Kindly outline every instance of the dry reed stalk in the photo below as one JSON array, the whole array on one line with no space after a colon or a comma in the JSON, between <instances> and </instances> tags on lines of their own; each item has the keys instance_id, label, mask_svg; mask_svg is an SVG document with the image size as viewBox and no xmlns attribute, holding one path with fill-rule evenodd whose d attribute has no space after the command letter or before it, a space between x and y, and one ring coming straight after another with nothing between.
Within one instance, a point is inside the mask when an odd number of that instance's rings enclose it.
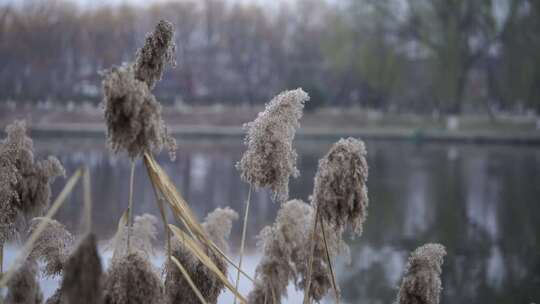
<instances>
[{"instance_id":1,"label":"dry reed stalk","mask_svg":"<svg viewBox=\"0 0 540 304\"><path fill-rule=\"evenodd\" d=\"M243 258L244 252L245 242L247 226L248 216L251 198L252 189L252 185L250 184L248 192L248 194L243 222L242 235L241 241L240 252L238 268L241 269L242 267ZM236 283L235 288L238 289L240 280L240 270L237 271ZM234 299L234 304L236 304L236 299L237 301L236 295Z\"/></svg>"},{"instance_id":2,"label":"dry reed stalk","mask_svg":"<svg viewBox=\"0 0 540 304\"><path fill-rule=\"evenodd\" d=\"M233 294L243 303L247 303L246 299L242 296L234 286L230 283L225 275L221 271L218 267L212 260L197 243L199 243L177 227L171 224L169 226L171 230L177 239L199 259L208 269L214 273Z\"/></svg>"},{"instance_id":3,"label":"dry reed stalk","mask_svg":"<svg viewBox=\"0 0 540 304\"><path fill-rule=\"evenodd\" d=\"M91 180L89 168L85 166L83 177L83 190L84 212L83 221L84 229L83 227L84 233L90 233L92 229L92 209L91 186Z\"/></svg>"},{"instance_id":4,"label":"dry reed stalk","mask_svg":"<svg viewBox=\"0 0 540 304\"><path fill-rule=\"evenodd\" d=\"M117 230L113 238L113 244L119 244L120 239L122 236L123 231L127 226L128 220L127 209L121 216L118 223L117 228Z\"/></svg>"},{"instance_id":5,"label":"dry reed stalk","mask_svg":"<svg viewBox=\"0 0 540 304\"><path fill-rule=\"evenodd\" d=\"M325 250L327 261L329 268L332 280L332 284L334 291L336 299L336 303L339 304L340 302L340 294L339 289L337 285L336 278L333 268L332 262L329 250L328 242L326 236L326 229L323 218L319 216L319 221L320 221Z\"/></svg>"},{"instance_id":6,"label":"dry reed stalk","mask_svg":"<svg viewBox=\"0 0 540 304\"><path fill-rule=\"evenodd\" d=\"M313 228L311 232L311 238L310 236L311 243L309 259L308 263L307 278L306 284L304 288L304 298L303 303L305 304L309 304L309 294L311 283L311 277L313 269L313 262L315 247L316 242L315 241L315 236L317 229L318 220L317 220L319 216L319 210L317 206L315 209L315 214L314 219Z\"/></svg>"},{"instance_id":7,"label":"dry reed stalk","mask_svg":"<svg viewBox=\"0 0 540 304\"><path fill-rule=\"evenodd\" d=\"M190 286L195 293L202 304L207 304L206 301L197 287L190 276L188 272L182 264L174 257L170 257L172 261L180 270L182 274L188 282Z\"/></svg>"},{"instance_id":8,"label":"dry reed stalk","mask_svg":"<svg viewBox=\"0 0 540 304\"><path fill-rule=\"evenodd\" d=\"M172 255L171 238L171 233L169 229L168 228L168 223L166 215L166 213L162 196L161 196L156 188L155 184L151 182L152 187L156 201L156 203L160 212L160 214L166 235L167 255L169 261Z\"/></svg>"},{"instance_id":9,"label":"dry reed stalk","mask_svg":"<svg viewBox=\"0 0 540 304\"><path fill-rule=\"evenodd\" d=\"M206 302L213 304L217 303L218 297L225 287L222 281L210 270L181 242L175 238L174 240L172 256L178 260L183 265L195 284L198 288ZM226 252L228 247L227 241L231 231L233 221L238 218L238 214L230 208L217 208L206 216L202 225L209 236L216 244ZM175 264L171 261L165 264L165 281L166 297L169 303L198 304L200 301L184 278L184 276ZM227 276L227 263L224 258L217 254L205 245L198 244L212 260L223 274Z\"/></svg>"},{"instance_id":10,"label":"dry reed stalk","mask_svg":"<svg viewBox=\"0 0 540 304\"><path fill-rule=\"evenodd\" d=\"M184 226L192 237L211 249L217 254L222 256L226 261L236 269L240 269L241 273L252 282L255 282L254 279L241 269L211 240L187 203L174 185L168 176L149 153L145 153L144 157L144 161L150 180L153 185L164 197L174 215Z\"/></svg>"},{"instance_id":11,"label":"dry reed stalk","mask_svg":"<svg viewBox=\"0 0 540 304\"><path fill-rule=\"evenodd\" d=\"M135 166L135 162L132 158L131 164L130 177L129 191L128 210L128 218L127 225L128 229L127 234L127 248L128 252L130 252L131 244L130 245L131 231L130 229L133 225L133 190L134 184Z\"/></svg>"},{"instance_id":12,"label":"dry reed stalk","mask_svg":"<svg viewBox=\"0 0 540 304\"><path fill-rule=\"evenodd\" d=\"M22 263L22 262L26 260L34 244L45 229L47 225L47 221L42 221L29 237L27 241L23 246L13 264L9 268L5 275L0 279L0 288L6 286L7 282L12 278L16 271ZM77 182L82 175L83 169L79 168L70 178L54 202L51 207L43 218L50 220L54 216L65 201L67 197L72 191Z\"/></svg>"}]
</instances>

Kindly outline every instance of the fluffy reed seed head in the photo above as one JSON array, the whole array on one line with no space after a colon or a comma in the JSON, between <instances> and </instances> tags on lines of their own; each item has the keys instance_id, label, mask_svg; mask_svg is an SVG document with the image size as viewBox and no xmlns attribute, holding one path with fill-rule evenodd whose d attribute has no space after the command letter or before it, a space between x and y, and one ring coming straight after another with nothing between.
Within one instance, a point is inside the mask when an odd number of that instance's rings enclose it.
<instances>
[{"instance_id":1,"label":"fluffy reed seed head","mask_svg":"<svg viewBox=\"0 0 540 304\"><path fill-rule=\"evenodd\" d=\"M131 230L131 252L137 252L142 256L148 259L154 254L153 244L157 237L157 230L156 226L158 222L157 218L153 215L146 213L140 216L136 216L132 227L125 226L119 231L119 235L114 239L110 246L114 249L113 259L117 259L127 255L128 254L127 239L128 230Z\"/></svg>"},{"instance_id":2,"label":"fluffy reed seed head","mask_svg":"<svg viewBox=\"0 0 540 304\"><path fill-rule=\"evenodd\" d=\"M153 33L147 36L143 47L138 50L134 68L135 68L135 78L146 83L150 89L153 89L156 83L160 81L166 64L174 66L176 65L175 56L174 29L172 24L165 20L160 20L157 25Z\"/></svg>"},{"instance_id":3,"label":"fluffy reed seed head","mask_svg":"<svg viewBox=\"0 0 540 304\"><path fill-rule=\"evenodd\" d=\"M41 304L43 301L43 297L37 277L37 273L38 271L36 262L28 259L17 271L7 284L8 291L4 303L9 304Z\"/></svg>"},{"instance_id":4,"label":"fluffy reed seed head","mask_svg":"<svg viewBox=\"0 0 540 304\"><path fill-rule=\"evenodd\" d=\"M315 179L314 191L312 201L319 209L320 215L328 222L340 230L345 229L349 224L357 235L361 235L362 231L363 225L367 217L368 199L367 191L368 167L366 157L367 153L363 141L352 138L349 138L340 140L334 144L324 158L320 160Z\"/></svg>"},{"instance_id":5,"label":"fluffy reed seed head","mask_svg":"<svg viewBox=\"0 0 540 304\"><path fill-rule=\"evenodd\" d=\"M209 303L217 303L218 298L225 286L219 278L210 270L187 248L175 237L173 244L173 255L186 269L191 278L205 299ZM228 240L232 226L232 222L238 218L238 213L227 207L225 208L219 208L208 214L202 225L211 240L224 252L228 252ZM165 267L165 286L167 303L174 304L178 303L189 304L199 304L200 300L189 285L185 278L178 268L176 264L168 262ZM212 250L204 246L205 252L217 266L223 274L227 275L227 263L222 256L217 254Z\"/></svg>"},{"instance_id":6,"label":"fluffy reed seed head","mask_svg":"<svg viewBox=\"0 0 540 304\"><path fill-rule=\"evenodd\" d=\"M29 236L44 220L46 223L46 227L35 243L30 253L29 257L37 261L42 260L45 264L43 271L46 276L54 276L59 275L63 272L65 265L73 246L73 237L63 224L55 220L38 217L31 220L29 231Z\"/></svg>"},{"instance_id":7,"label":"fluffy reed seed head","mask_svg":"<svg viewBox=\"0 0 540 304\"><path fill-rule=\"evenodd\" d=\"M136 252L134 252L117 259L113 259L105 277L104 284L104 304L138 304L159 303L163 303L163 286L160 277L148 260Z\"/></svg>"},{"instance_id":8,"label":"fluffy reed seed head","mask_svg":"<svg viewBox=\"0 0 540 304\"><path fill-rule=\"evenodd\" d=\"M7 136L0 144L0 242L4 242L13 238L22 227L25 221L42 214L49 204L51 193L50 185L56 177L65 175L64 169L58 160L50 156L47 160L34 161L33 141L26 134L26 125L24 121L16 121L6 127Z\"/></svg>"},{"instance_id":9,"label":"fluffy reed seed head","mask_svg":"<svg viewBox=\"0 0 540 304\"><path fill-rule=\"evenodd\" d=\"M229 251L228 241L232 228L232 223L238 219L238 213L230 208L226 207L224 208L217 208L206 216L205 220L202 224L203 228L209 236L210 240L214 242L219 248L225 252Z\"/></svg>"},{"instance_id":10,"label":"fluffy reed seed head","mask_svg":"<svg viewBox=\"0 0 540 304\"><path fill-rule=\"evenodd\" d=\"M147 84L135 77L133 66L124 65L120 67L115 67L106 72L102 85L104 93L103 104L107 129L108 144L115 153L125 150L130 158L134 159L141 156L146 152L159 152L166 145L172 160L175 156L176 142L168 133L161 115L161 106L152 94Z\"/></svg>"},{"instance_id":11,"label":"fluffy reed seed head","mask_svg":"<svg viewBox=\"0 0 540 304\"><path fill-rule=\"evenodd\" d=\"M63 299L67 303L90 304L101 304L103 299L102 296L102 287L101 283L102 275L102 269L100 257L97 248L95 236L92 234L88 234L82 240L66 262L63 280L61 286Z\"/></svg>"},{"instance_id":12,"label":"fluffy reed seed head","mask_svg":"<svg viewBox=\"0 0 540 304\"><path fill-rule=\"evenodd\" d=\"M248 302L252 304L265 303L281 303L281 298L287 296L287 285L292 279L297 289L303 289L306 283L308 268L308 263L312 241L311 234L314 218L314 211L312 206L300 200L292 200L285 203L280 210L273 225L265 227L258 236L260 246L263 250L263 257L256 269L256 283L254 288L248 296ZM312 299L319 301L332 288L329 266L326 260L326 253L323 240L321 226L319 225L314 238L315 245L314 250L311 285L309 294ZM340 253L347 252L348 248L341 239L341 234L327 228L326 235L330 254L334 256Z\"/></svg>"},{"instance_id":13,"label":"fluffy reed seed head","mask_svg":"<svg viewBox=\"0 0 540 304\"><path fill-rule=\"evenodd\" d=\"M445 247L439 244L426 244L416 249L410 256L406 266L405 275L401 284L398 296L398 300L399 304L438 304L440 299L440 294L442 289L440 276L442 272L441 268L446 252Z\"/></svg>"},{"instance_id":14,"label":"fluffy reed seed head","mask_svg":"<svg viewBox=\"0 0 540 304\"><path fill-rule=\"evenodd\" d=\"M255 120L244 125L247 132L245 143L247 149L236 166L241 173L241 178L245 181L258 188L267 187L272 191L274 200L284 202L288 197L288 184L290 176L297 177L299 173L296 167L297 155L292 143L301 117L305 102L309 100L309 95L299 88L295 90L282 92L270 101L263 112L260 112Z\"/></svg>"},{"instance_id":15,"label":"fluffy reed seed head","mask_svg":"<svg viewBox=\"0 0 540 304\"><path fill-rule=\"evenodd\" d=\"M287 287L291 279L295 281L298 276L297 266L303 256L301 252L306 250L305 246L309 236L310 226L312 214L312 207L300 200L292 200L283 204L279 211L274 224L263 228L258 237L258 246L262 248L263 256L256 269L256 283L253 289L248 296L248 302L252 304L267 303L281 303L281 298L287 296Z\"/></svg>"}]
</instances>

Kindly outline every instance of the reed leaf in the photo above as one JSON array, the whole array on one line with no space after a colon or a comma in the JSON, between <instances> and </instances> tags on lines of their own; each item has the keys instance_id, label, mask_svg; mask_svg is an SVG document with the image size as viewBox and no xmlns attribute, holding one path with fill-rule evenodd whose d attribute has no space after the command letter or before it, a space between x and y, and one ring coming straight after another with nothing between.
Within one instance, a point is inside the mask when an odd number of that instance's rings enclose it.
<instances>
[{"instance_id":1,"label":"reed leaf","mask_svg":"<svg viewBox=\"0 0 540 304\"><path fill-rule=\"evenodd\" d=\"M12 265L9 268L9 269L1 279L0 282L0 287L5 287L6 285L16 272L18 268L27 258L35 243L46 227L49 220L54 216L65 201L68 195L72 192L75 185L82 175L84 170L83 168L79 168L70 178L46 214L43 218L47 220L42 221L30 236Z\"/></svg>"},{"instance_id":2,"label":"reed leaf","mask_svg":"<svg viewBox=\"0 0 540 304\"><path fill-rule=\"evenodd\" d=\"M237 270L240 270L241 273L252 282L255 280L242 270L213 242L212 242L189 206L167 175L155 160L151 154L145 152L144 157L144 162L147 169L148 175L152 184L163 196L168 203L170 208L177 219L179 219L186 228L190 235L201 243L206 245L214 251L217 255L221 255L225 260Z\"/></svg>"},{"instance_id":3,"label":"reed leaf","mask_svg":"<svg viewBox=\"0 0 540 304\"><path fill-rule=\"evenodd\" d=\"M191 278L188 272L182 265L174 256L170 256L171 259L176 265L180 270L183 275L188 282L190 286L195 293L199 299L203 304L207 304L206 300L204 298L199 290Z\"/></svg>"},{"instance_id":4,"label":"reed leaf","mask_svg":"<svg viewBox=\"0 0 540 304\"><path fill-rule=\"evenodd\" d=\"M84 222L84 233L89 233L92 229L92 207L91 188L91 184L90 169L86 166L84 170L83 181L83 189L84 211L84 216L83 214Z\"/></svg>"},{"instance_id":5,"label":"reed leaf","mask_svg":"<svg viewBox=\"0 0 540 304\"><path fill-rule=\"evenodd\" d=\"M112 243L115 247L117 243L118 244L120 238L123 230L127 225L128 221L128 210L124 211L119 220L117 230Z\"/></svg>"},{"instance_id":6,"label":"reed leaf","mask_svg":"<svg viewBox=\"0 0 540 304\"><path fill-rule=\"evenodd\" d=\"M247 303L247 301L228 280L225 276L197 243L194 239L174 225L169 225L169 227L173 233L198 259L207 267L218 276L218 277L231 292L243 303Z\"/></svg>"}]
</instances>

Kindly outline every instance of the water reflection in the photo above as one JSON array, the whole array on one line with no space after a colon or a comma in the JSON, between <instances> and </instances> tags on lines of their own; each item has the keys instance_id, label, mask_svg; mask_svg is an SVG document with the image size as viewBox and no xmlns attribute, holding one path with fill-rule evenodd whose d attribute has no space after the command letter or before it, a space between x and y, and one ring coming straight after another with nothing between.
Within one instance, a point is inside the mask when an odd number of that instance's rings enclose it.
<instances>
[{"instance_id":1,"label":"water reflection","mask_svg":"<svg viewBox=\"0 0 540 304\"><path fill-rule=\"evenodd\" d=\"M397 142L371 141L367 143L369 155L370 175L369 185L370 213L362 238L351 240L352 260L350 266L341 260L337 262L338 276L346 303L392 303L395 297L408 252L426 242L441 242L446 246L449 254L443 267L443 303L528 303L540 301L540 204L540 152L534 148L434 144L418 145ZM200 218L218 206L229 206L242 213L248 187L240 181L234 165L243 150L240 139L232 143L216 141L180 142L177 161L173 163L164 156L158 158ZM127 203L129 160L112 156L103 148L103 141L87 139L64 139L61 144L48 140L37 141L36 146L40 153L58 155L70 173L83 164L90 166L95 205L93 217L98 236L103 240L111 236ZM311 193L318 160L333 143L325 141L298 141L300 177L291 181L291 197L306 199ZM254 194L249 225L249 251L254 252L255 234L274 219L278 206L270 200L268 193L260 191ZM139 161L135 181L136 213L148 212L157 214L152 191L143 168ZM77 189L57 216L72 230L77 230L81 211L81 189ZM233 229L232 248L238 248L241 224ZM57 194L63 183L56 182L53 192Z\"/></svg>"}]
</instances>

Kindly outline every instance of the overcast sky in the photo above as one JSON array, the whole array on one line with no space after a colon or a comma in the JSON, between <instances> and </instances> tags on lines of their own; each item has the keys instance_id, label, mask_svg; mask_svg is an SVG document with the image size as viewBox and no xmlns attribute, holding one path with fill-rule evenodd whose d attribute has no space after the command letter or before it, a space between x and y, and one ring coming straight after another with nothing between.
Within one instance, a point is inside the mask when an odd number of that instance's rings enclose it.
<instances>
[{"instance_id":1,"label":"overcast sky","mask_svg":"<svg viewBox=\"0 0 540 304\"><path fill-rule=\"evenodd\" d=\"M106 4L109 5L117 5L125 3L139 5L143 6L161 2L181 1L183 0L68 0L79 4L84 7L93 7ZM289 2L293 2L296 0L227 0L230 2L248 3L263 4L271 4L273 5L281 2L285 3ZM21 3L27 0L0 0L0 4L4 4L8 3L12 4ZM48 0L41 0L46 1Z\"/></svg>"}]
</instances>

